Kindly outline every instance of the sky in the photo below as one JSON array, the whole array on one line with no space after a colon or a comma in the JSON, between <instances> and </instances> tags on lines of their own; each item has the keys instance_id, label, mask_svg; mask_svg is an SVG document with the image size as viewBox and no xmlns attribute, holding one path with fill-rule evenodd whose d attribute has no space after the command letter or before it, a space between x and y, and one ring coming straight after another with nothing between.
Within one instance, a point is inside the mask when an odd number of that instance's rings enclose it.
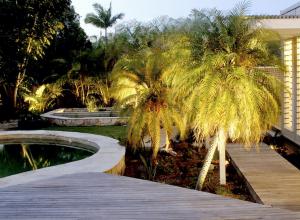
<instances>
[{"instance_id":1,"label":"sky","mask_svg":"<svg viewBox=\"0 0 300 220\"><path fill-rule=\"evenodd\" d=\"M81 27L84 29L88 36L99 36L100 30L92 25L84 23L84 19L87 13L94 13L93 4L98 3L107 8L108 8L111 1L112 1L112 8L113 14L124 12L125 18L117 23L121 23L134 20L144 22L148 22L158 17L166 15L173 18L187 17L190 13L192 9L213 8L215 7L221 10L229 10L237 3L241 2L240 0L71 0L76 12L80 15ZM263 14L280 14L280 11L298 2L297 0L252 0L249 10L249 14L254 14L258 15Z\"/></svg>"}]
</instances>

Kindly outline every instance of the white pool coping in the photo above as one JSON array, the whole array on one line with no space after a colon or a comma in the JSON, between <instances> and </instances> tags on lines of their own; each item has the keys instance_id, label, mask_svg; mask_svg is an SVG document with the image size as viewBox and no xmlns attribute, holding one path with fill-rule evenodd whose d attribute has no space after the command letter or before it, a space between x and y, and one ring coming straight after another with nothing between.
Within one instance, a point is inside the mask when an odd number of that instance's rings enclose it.
<instances>
[{"instance_id":1,"label":"white pool coping","mask_svg":"<svg viewBox=\"0 0 300 220\"><path fill-rule=\"evenodd\" d=\"M0 178L0 188L20 184L57 177L69 174L97 172L96 173L108 172L111 170L123 161L125 157L125 147L121 146L117 140L108 137L90 134L74 132L54 131L36 130L38 131L0 131L0 142L17 142L24 141L32 143L56 143L72 146L76 146L81 149L84 149L96 152L91 156L81 160L68 163L35 170L22 173L2 178Z\"/></svg>"}]
</instances>

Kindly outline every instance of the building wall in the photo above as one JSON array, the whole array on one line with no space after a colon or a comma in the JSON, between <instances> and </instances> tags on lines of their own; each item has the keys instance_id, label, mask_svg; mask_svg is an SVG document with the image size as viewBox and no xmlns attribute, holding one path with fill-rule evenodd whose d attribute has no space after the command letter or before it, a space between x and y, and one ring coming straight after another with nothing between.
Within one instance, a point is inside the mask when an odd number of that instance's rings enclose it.
<instances>
[{"instance_id":1,"label":"building wall","mask_svg":"<svg viewBox=\"0 0 300 220\"><path fill-rule=\"evenodd\" d=\"M286 67L286 70L284 74L283 80L285 88L283 95L283 102L281 130L284 135L296 143L300 144L300 37L296 37L291 39L285 40L283 43L283 60Z\"/></svg>"}]
</instances>

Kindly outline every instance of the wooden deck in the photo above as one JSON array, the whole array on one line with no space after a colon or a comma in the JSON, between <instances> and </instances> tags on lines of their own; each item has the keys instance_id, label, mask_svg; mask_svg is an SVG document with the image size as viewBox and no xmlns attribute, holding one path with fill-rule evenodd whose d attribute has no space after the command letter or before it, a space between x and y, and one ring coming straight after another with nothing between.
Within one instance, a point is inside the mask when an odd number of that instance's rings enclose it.
<instances>
[{"instance_id":1,"label":"wooden deck","mask_svg":"<svg viewBox=\"0 0 300 220\"><path fill-rule=\"evenodd\" d=\"M227 146L227 151L239 172L243 175L251 189L251 192L258 201L260 200L263 204L272 205L273 207L277 207L296 211L300 211L300 171L268 146L265 144L261 144L258 149L254 147L249 151L245 150L242 145L233 144Z\"/></svg>"},{"instance_id":2,"label":"wooden deck","mask_svg":"<svg viewBox=\"0 0 300 220\"><path fill-rule=\"evenodd\" d=\"M110 219L183 219L294 219L300 219L300 213L280 209L262 205L223 197L207 193L166 185L125 177L114 176L98 173L86 173L84 174L74 174L47 180L33 182L21 185L12 186L0 189L0 219Z\"/></svg>"}]
</instances>

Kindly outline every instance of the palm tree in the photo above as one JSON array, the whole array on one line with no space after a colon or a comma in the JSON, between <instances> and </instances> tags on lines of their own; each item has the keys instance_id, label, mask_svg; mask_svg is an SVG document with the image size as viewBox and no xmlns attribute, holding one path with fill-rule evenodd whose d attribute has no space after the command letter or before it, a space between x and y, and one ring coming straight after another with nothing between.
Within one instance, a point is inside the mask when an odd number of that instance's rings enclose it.
<instances>
[{"instance_id":1,"label":"palm tree","mask_svg":"<svg viewBox=\"0 0 300 220\"><path fill-rule=\"evenodd\" d=\"M201 190L210 164L217 148L219 149L220 169L220 183L226 185L225 162L225 147L227 140L235 141L245 143L248 147L252 143L258 143L261 139L262 135L276 123L280 112L280 83L272 76L260 70L250 69L243 66L234 66L230 63L232 58L227 54L217 54L208 56L205 60L205 64L196 72L201 82L196 86L191 101L194 107L194 125L196 137L201 139L214 136L214 140L205 159L205 163L201 171L198 186Z\"/></svg>"},{"instance_id":2,"label":"palm tree","mask_svg":"<svg viewBox=\"0 0 300 220\"><path fill-rule=\"evenodd\" d=\"M198 189L202 188L210 165L217 148L219 149L220 173L220 183L226 185L225 158L225 147L228 140L244 143L246 147L253 143L258 143L261 139L262 135L277 121L280 110L280 103L281 83L274 77L260 69L256 68L261 62L261 60L268 60L269 54L266 48L266 44L262 40L263 30L254 28L252 20L244 15L247 6L243 3L231 11L228 15L224 16L221 12L217 11L207 13L199 12L198 16L204 24L205 29L200 27L200 33L193 35L192 42L195 50L201 53L193 53L198 65L188 72L183 78L179 79L182 83L178 93L184 92L189 95L190 111L194 120L193 124L195 135L198 140L214 137L212 144L206 156L204 165L201 170L197 184Z\"/></svg>"},{"instance_id":3,"label":"palm tree","mask_svg":"<svg viewBox=\"0 0 300 220\"><path fill-rule=\"evenodd\" d=\"M130 112L130 117L128 127L128 141L134 148L142 146L143 139L147 134L150 137L152 146L153 154L152 158L155 159L159 149L160 143L160 137L161 127L163 127L166 133L166 151L170 151L169 144L169 139L170 135L173 131L174 123L183 137L184 131L184 125L185 125L179 110L173 100L172 93L172 88L164 77L164 74L168 72L168 56L160 49L146 48L135 54L126 56L120 59L117 63L113 71L113 86L114 96L121 108Z\"/></svg>"},{"instance_id":4,"label":"palm tree","mask_svg":"<svg viewBox=\"0 0 300 220\"><path fill-rule=\"evenodd\" d=\"M112 26L116 23L118 19L122 19L124 16L123 12L113 16L112 15L112 6L110 2L110 6L106 11L100 4L95 3L93 6L97 14L91 13L86 14L85 23L89 23L92 24L97 27L105 30L105 41L107 46L108 40L107 33L107 29ZM101 32L100 35L101 37Z\"/></svg>"}]
</instances>

